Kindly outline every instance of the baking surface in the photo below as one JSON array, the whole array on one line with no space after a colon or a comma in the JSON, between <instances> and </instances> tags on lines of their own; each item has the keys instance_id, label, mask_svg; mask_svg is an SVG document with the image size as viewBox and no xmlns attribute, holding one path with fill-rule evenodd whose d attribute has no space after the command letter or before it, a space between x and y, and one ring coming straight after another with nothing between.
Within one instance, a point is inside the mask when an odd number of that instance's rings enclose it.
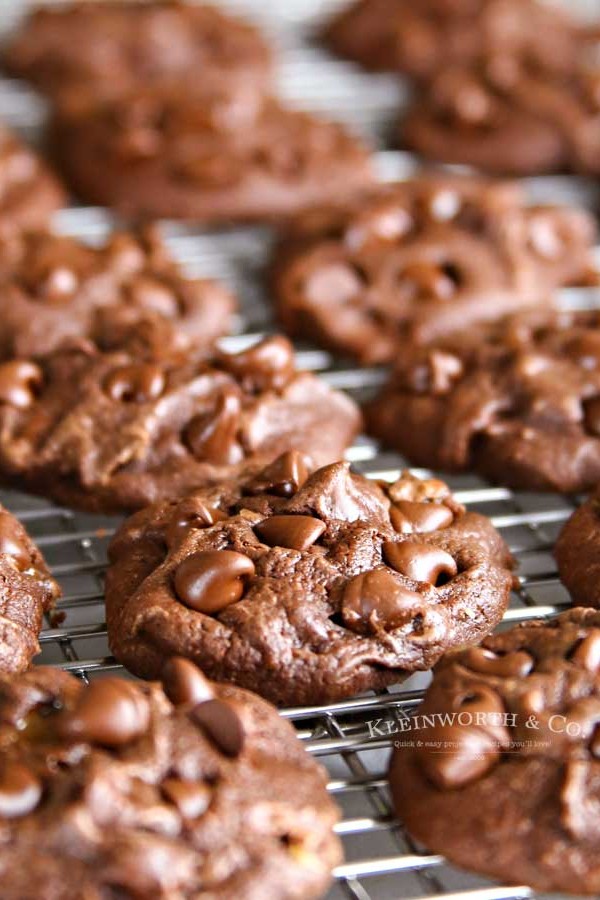
<instances>
[{"instance_id":1,"label":"baking surface","mask_svg":"<svg viewBox=\"0 0 600 900\"><path fill-rule=\"evenodd\" d=\"M533 896L526 887L502 887L457 871L410 842L392 815L384 776L393 735L384 733L416 706L428 676L417 676L396 689L330 706L282 711L294 722L305 745L327 766L331 776L330 789L344 812L339 829L345 844L346 862L338 868L329 899L382 900L439 896L494 900ZM0 499L26 524L46 556L65 593L58 606L66 617L57 629L48 624L41 637L43 651L37 662L65 667L89 680L118 667L108 654L102 599L102 584L107 545L117 520L73 513L33 498L3 491ZM267 31L280 49L279 88L294 104L335 116L383 147L385 135L408 94L406 86L391 76L366 74L307 43L317 19L343 4L343 0L232 0L218 4L252 16ZM559 585L551 551L556 536L577 498L519 494L491 486L469 475L448 479L461 502L492 517L518 558L521 589L514 596L505 620L512 623L558 612L568 604L567 592ZM261 287L261 272L271 240L268 230L257 228L235 229L212 234L165 222L164 231L175 254L192 273L220 278L238 290L242 303L238 334L224 341L229 348L241 346L254 335L274 330L268 299ZM362 400L383 378L381 369L358 370L314 347L298 345L298 364L319 373L331 384ZM18 128L30 140L37 141L44 115L44 104L19 82L0 79L0 119ZM530 178L528 186L532 200L597 203L593 186L580 178ZM404 463L397 454L381 452L374 441L362 437L347 455L364 474L394 479ZM112 222L104 210L79 207L62 211L56 218L57 228L93 241L100 239ZM418 167L415 159L407 154L384 151L377 156L381 178L406 177ZM561 299L566 305L600 306L600 290L565 290ZM0 27L6 32L21 15L24 6L14 0L0 0ZM589 0L586 10L600 14L600 0Z\"/></svg>"}]
</instances>

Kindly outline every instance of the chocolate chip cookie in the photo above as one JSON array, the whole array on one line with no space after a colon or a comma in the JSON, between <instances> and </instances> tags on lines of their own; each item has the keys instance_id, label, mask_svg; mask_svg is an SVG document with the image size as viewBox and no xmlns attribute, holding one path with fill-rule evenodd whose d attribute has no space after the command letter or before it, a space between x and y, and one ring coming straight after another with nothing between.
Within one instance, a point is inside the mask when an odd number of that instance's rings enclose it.
<instances>
[{"instance_id":1,"label":"chocolate chip cookie","mask_svg":"<svg viewBox=\"0 0 600 900\"><path fill-rule=\"evenodd\" d=\"M600 68L575 70L567 75L541 72L517 58L496 55L475 67L457 65L443 72L416 98L414 107L401 122L400 128L402 144L430 159L470 165L487 172L498 174L529 175L570 171L598 175L600 170Z\"/></svg>"},{"instance_id":2,"label":"chocolate chip cookie","mask_svg":"<svg viewBox=\"0 0 600 900\"><path fill-rule=\"evenodd\" d=\"M377 483L351 473L348 463L338 462L309 473L301 455L291 451L263 471L189 495L179 502L167 502L142 510L125 523L111 542L106 587L107 621L110 645L117 659L142 678L154 677L169 656L181 654L200 664L212 677L246 686L282 706L333 702L399 681L415 670L426 670L448 648L477 641L501 620L512 584L511 560L503 541L486 517L463 510L440 480L421 481L407 474L394 484Z\"/></svg>"},{"instance_id":3,"label":"chocolate chip cookie","mask_svg":"<svg viewBox=\"0 0 600 900\"><path fill-rule=\"evenodd\" d=\"M113 207L126 216L174 218L212 223L283 218L320 201L344 198L373 182L368 150L341 126L303 112L286 109L275 99L222 91L208 96L179 91L166 94L143 92L107 104L70 108L57 116L52 131L56 157L74 191L84 200Z\"/></svg>"},{"instance_id":4,"label":"chocolate chip cookie","mask_svg":"<svg viewBox=\"0 0 600 900\"><path fill-rule=\"evenodd\" d=\"M485 640L482 646L451 655L441 662L411 728L402 734L390 768L390 782L397 812L415 838L459 866L514 884L527 884L540 891L595 895L600 890L598 808L600 801L600 674L600 612L575 608L553 620L528 623Z\"/></svg>"},{"instance_id":5,"label":"chocolate chip cookie","mask_svg":"<svg viewBox=\"0 0 600 900\"><path fill-rule=\"evenodd\" d=\"M333 350L351 354L364 364L393 361L407 341L424 343L481 320L494 319L526 307L548 305L554 288L586 279L592 266L592 250L597 231L591 214L574 208L527 206L523 190L514 183L501 183L475 178L432 175L380 188L346 205L310 211L291 224L275 253L272 281L280 321L289 333L321 342Z\"/></svg>"},{"instance_id":6,"label":"chocolate chip cookie","mask_svg":"<svg viewBox=\"0 0 600 900\"><path fill-rule=\"evenodd\" d=\"M0 365L0 480L12 487L17 486L73 507L106 512L136 509L156 500L176 497L196 487L229 478L250 463L265 463L292 446L310 455L318 464L339 458L361 426L360 412L349 397L333 390L316 376L295 370L293 348L285 338L275 336L236 354L218 352L209 358L191 362L187 355L144 358L125 349L105 353L89 342L79 341L41 358L15 360Z\"/></svg>"},{"instance_id":7,"label":"chocolate chip cookie","mask_svg":"<svg viewBox=\"0 0 600 900\"><path fill-rule=\"evenodd\" d=\"M600 608L600 501L597 493L580 506L567 521L560 534L554 550L561 580L570 592L574 605Z\"/></svg>"},{"instance_id":8,"label":"chocolate chip cookie","mask_svg":"<svg viewBox=\"0 0 600 900\"><path fill-rule=\"evenodd\" d=\"M34 232L0 239L0 287L3 299L3 323L0 335L0 359L23 358L51 353L67 340L80 337L89 338L106 350L133 342L144 342L162 349L186 350L195 354L207 351L215 339L229 330L236 301L228 290L215 282L186 279L169 254L156 229L148 227L136 233L115 233L101 246L90 246L75 238L62 236L46 231Z\"/></svg>"},{"instance_id":9,"label":"chocolate chip cookie","mask_svg":"<svg viewBox=\"0 0 600 900\"><path fill-rule=\"evenodd\" d=\"M586 32L555 7L531 0L418 0L358 0L335 17L325 28L324 39L335 52L358 62L368 69L399 71L420 79L426 78L456 62L467 63L490 53L502 55L518 52L526 56L541 67L560 71L569 70L576 62L587 36Z\"/></svg>"},{"instance_id":10,"label":"chocolate chip cookie","mask_svg":"<svg viewBox=\"0 0 600 900\"><path fill-rule=\"evenodd\" d=\"M100 678L88 686L65 672L39 666L19 678L0 678L0 738L4 749L0 789L0 823L5 837L0 848L0 872L3 900L43 897L54 900L119 897L194 900L198 897L294 900L321 897L341 856L339 842L332 831L339 814L326 792L325 771L306 753L291 727L264 700L238 688L213 684L186 660L173 660L164 672L162 684L141 685L115 677Z\"/></svg>"},{"instance_id":11,"label":"chocolate chip cookie","mask_svg":"<svg viewBox=\"0 0 600 900\"><path fill-rule=\"evenodd\" d=\"M60 592L57 584L51 577L41 553L30 538L22 525L10 512L0 505L0 673L15 673L27 669L32 659L39 651L38 637L42 624L43 613L50 609Z\"/></svg>"},{"instance_id":12,"label":"chocolate chip cookie","mask_svg":"<svg viewBox=\"0 0 600 900\"><path fill-rule=\"evenodd\" d=\"M3 65L10 74L27 79L43 92L58 97L83 89L98 97L117 95L142 86L154 88L200 83L218 87L222 84L264 90L271 77L271 54L262 36L250 25L214 7L166 0L112 2L104 0L87 0L34 8L9 43L3 55Z\"/></svg>"},{"instance_id":13,"label":"chocolate chip cookie","mask_svg":"<svg viewBox=\"0 0 600 900\"><path fill-rule=\"evenodd\" d=\"M427 348L407 349L387 384L367 408L367 422L371 432L404 454L413 464L454 472L470 470L514 489L569 492L589 490L600 481L600 313L594 312L526 313L454 335Z\"/></svg>"},{"instance_id":14,"label":"chocolate chip cookie","mask_svg":"<svg viewBox=\"0 0 600 900\"><path fill-rule=\"evenodd\" d=\"M13 132L0 124L0 236L22 229L36 229L45 226L53 213L67 203L66 193L58 179L42 159Z\"/></svg>"}]
</instances>

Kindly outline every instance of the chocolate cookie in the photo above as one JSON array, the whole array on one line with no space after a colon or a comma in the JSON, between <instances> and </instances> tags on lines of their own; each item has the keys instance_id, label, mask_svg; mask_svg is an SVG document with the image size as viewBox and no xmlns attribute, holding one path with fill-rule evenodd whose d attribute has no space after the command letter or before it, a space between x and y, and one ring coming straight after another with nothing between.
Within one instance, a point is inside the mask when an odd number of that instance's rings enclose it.
<instances>
[{"instance_id":1,"label":"chocolate cookie","mask_svg":"<svg viewBox=\"0 0 600 900\"><path fill-rule=\"evenodd\" d=\"M19 521L0 505L0 672L19 672L27 669L32 659L39 651L38 637L42 624L43 613L50 609L60 592L58 586L51 577L41 554Z\"/></svg>"},{"instance_id":2,"label":"chocolate cookie","mask_svg":"<svg viewBox=\"0 0 600 900\"><path fill-rule=\"evenodd\" d=\"M574 492L589 490L600 481L600 314L596 312L568 312L551 314L531 313L507 318L503 322L455 334L429 348L406 350L387 384L367 408L367 422L371 432L407 456L413 464L448 471L473 470L494 481L517 489Z\"/></svg>"},{"instance_id":3,"label":"chocolate cookie","mask_svg":"<svg viewBox=\"0 0 600 900\"><path fill-rule=\"evenodd\" d=\"M306 753L291 727L263 700L237 688L209 683L193 665L183 660L173 660L164 673L163 684L141 685L115 677L99 679L88 686L65 672L40 666L17 678L0 678L0 739L4 750L0 784L0 821L4 838L0 846L0 872L3 900L120 898L196 900L200 898L259 900L299 900L321 897L342 854L333 829L339 815L326 790L325 770Z\"/></svg>"},{"instance_id":4,"label":"chocolate cookie","mask_svg":"<svg viewBox=\"0 0 600 900\"><path fill-rule=\"evenodd\" d=\"M106 586L107 621L110 645L117 659L141 677L154 677L168 657L179 653L199 664L213 677L247 686L280 705L330 703L402 680L413 671L426 669L449 648L477 641L498 623L508 602L512 581L509 552L487 518L460 507L443 481L421 481L407 474L394 484L376 483L350 472L348 463L338 462L309 474L299 453L287 453L264 471L190 494L179 503L167 502L142 510L123 525L111 543Z\"/></svg>"},{"instance_id":5,"label":"chocolate cookie","mask_svg":"<svg viewBox=\"0 0 600 900\"><path fill-rule=\"evenodd\" d=\"M99 106L72 108L58 115L54 123L52 140L59 163L75 192L86 201L111 206L127 216L174 218L214 223L242 220L278 219L325 200L341 199L373 182L368 150L341 126L302 112L289 110L273 99L224 91L207 97L179 91L168 94L142 93Z\"/></svg>"},{"instance_id":6,"label":"chocolate cookie","mask_svg":"<svg viewBox=\"0 0 600 900\"><path fill-rule=\"evenodd\" d=\"M527 884L542 892L597 894L600 889L598 806L600 802L599 722L600 716L600 612L576 608L550 621L531 622L485 640L482 646L451 655L440 663L411 729L402 734L391 763L390 782L397 812L411 834L431 851L441 853L458 866L514 884Z\"/></svg>"},{"instance_id":7,"label":"chocolate cookie","mask_svg":"<svg viewBox=\"0 0 600 900\"><path fill-rule=\"evenodd\" d=\"M527 207L523 191L515 184L437 175L383 187L344 206L308 212L291 225L277 249L273 269L273 285L280 321L290 334L318 340L334 350L349 353L365 364L393 361L406 341L424 343L481 320L494 319L529 306L548 305L553 289L585 279L592 266L592 249L597 234L592 215L581 210L556 207Z\"/></svg>"},{"instance_id":8,"label":"chocolate cookie","mask_svg":"<svg viewBox=\"0 0 600 900\"><path fill-rule=\"evenodd\" d=\"M53 213L66 203L66 193L55 175L36 153L29 147L13 132L0 124L0 236L22 229L35 229L45 226Z\"/></svg>"},{"instance_id":9,"label":"chocolate cookie","mask_svg":"<svg viewBox=\"0 0 600 900\"><path fill-rule=\"evenodd\" d=\"M6 48L3 58L4 67L10 74L27 79L44 93L59 97L83 89L97 97L118 95L141 86L156 88L181 85L187 88L196 83L219 88L222 84L265 89L271 77L271 54L262 36L252 26L213 7L166 0L112 2L104 0L87 0L83 2L44 5L33 9Z\"/></svg>"},{"instance_id":10,"label":"chocolate cookie","mask_svg":"<svg viewBox=\"0 0 600 900\"><path fill-rule=\"evenodd\" d=\"M232 477L250 463L263 464L291 447L297 447L321 464L340 457L361 426L360 413L350 397L332 390L314 375L295 371L292 345L283 337L272 337L238 354L217 353L208 360L191 361L185 356L146 360L125 350L103 352L84 340L33 360L21 360L0 364L0 478L10 486L18 486L73 507L105 512L136 509L156 500L178 497L194 488Z\"/></svg>"},{"instance_id":11,"label":"chocolate cookie","mask_svg":"<svg viewBox=\"0 0 600 900\"><path fill-rule=\"evenodd\" d=\"M406 146L431 159L471 165L489 173L527 175L550 172L574 171L598 175L600 170L600 69L557 75L538 71L517 58L499 56L491 58L475 69L458 65L441 73L416 100L413 108L401 123L401 140Z\"/></svg>"},{"instance_id":12,"label":"chocolate cookie","mask_svg":"<svg viewBox=\"0 0 600 900\"><path fill-rule=\"evenodd\" d=\"M89 246L74 238L60 236L46 231L11 236L0 244L0 287L3 299L3 321L0 336L0 359L35 356L52 352L68 339L84 337L94 340L104 349L110 349L131 341L142 341L163 348L186 349L197 353L208 350L214 340L229 329L236 299L224 288L212 281L187 280L170 256L157 231L149 227L137 233L114 233L103 246Z\"/></svg>"},{"instance_id":13,"label":"chocolate cookie","mask_svg":"<svg viewBox=\"0 0 600 900\"><path fill-rule=\"evenodd\" d=\"M600 608L600 503L597 494L583 503L572 515L562 529L555 547L554 552L561 580L570 592L574 605Z\"/></svg>"},{"instance_id":14,"label":"chocolate cookie","mask_svg":"<svg viewBox=\"0 0 600 900\"><path fill-rule=\"evenodd\" d=\"M503 54L518 52L539 66L555 71L567 71L576 64L588 32L555 7L533 0L418 0L358 0L335 17L325 28L324 38L334 51L359 63L369 69L399 71L420 79L426 78L456 62L468 63L491 53Z\"/></svg>"}]
</instances>

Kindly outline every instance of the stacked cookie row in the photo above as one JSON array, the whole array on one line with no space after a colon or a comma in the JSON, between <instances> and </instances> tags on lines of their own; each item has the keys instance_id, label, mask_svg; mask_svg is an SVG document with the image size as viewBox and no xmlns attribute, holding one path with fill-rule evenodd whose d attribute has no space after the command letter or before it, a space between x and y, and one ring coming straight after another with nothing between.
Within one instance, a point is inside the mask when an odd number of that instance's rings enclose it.
<instances>
[{"instance_id":1,"label":"stacked cookie row","mask_svg":"<svg viewBox=\"0 0 600 900\"><path fill-rule=\"evenodd\" d=\"M600 73L597 60L597 45L600 35L596 26L586 26L555 5L526 0L424 0L417 5L408 0L357 0L327 25L323 38L335 51L369 69L403 73L414 79L414 101L399 126L400 143L430 159L473 166L490 173L520 175L573 171L600 175Z\"/></svg>"},{"instance_id":2,"label":"stacked cookie row","mask_svg":"<svg viewBox=\"0 0 600 900\"><path fill-rule=\"evenodd\" d=\"M355 475L340 458L362 425L361 413L350 398L295 367L292 344L278 335L231 354L213 343L230 329L236 300L224 286L184 276L153 226L116 234L96 248L39 228L62 195L52 177L31 154L0 240L0 283L5 295L0 343L0 480L80 510L136 513L120 527L110 546L105 605L111 651L133 673L164 685L103 679L86 686L58 670L29 669L43 615L60 593L38 551L10 513L0 514L2 641L0 692L0 816L6 839L0 849L0 869L6 900L95 898L314 898L325 889L340 852L323 774L275 711L247 688L280 705L329 703L393 684L440 663L421 714L443 720L422 728L421 745L397 748L390 776L397 809L413 834L463 866L552 890L598 892L595 814L600 622L592 609L489 638L507 606L514 580L512 555L488 519L464 509L443 481L404 474L392 485ZM516 185L437 175L382 188L373 186L366 152L337 128L284 109L270 97L269 52L256 31L211 10L174 3L126 4L94 3L39 10L10 47L6 61L51 96L55 111L50 140L78 196L115 207L133 218L164 215L210 222L280 218L311 205L282 231L269 274L278 315L289 334L313 338L364 363L395 363L393 379L365 409L368 427L416 464L453 471L471 470L526 489L587 490L600 481L598 315L556 310L556 290L593 281L594 221L580 209L529 206ZM556 554L578 604L595 604L596 503L590 500L564 532ZM544 741L528 746L522 732L531 717L542 727ZM17 222L17 199L40 219ZM35 202L49 182L55 193L47 205ZM521 25L523 45L539 47Z\"/></svg>"}]
</instances>

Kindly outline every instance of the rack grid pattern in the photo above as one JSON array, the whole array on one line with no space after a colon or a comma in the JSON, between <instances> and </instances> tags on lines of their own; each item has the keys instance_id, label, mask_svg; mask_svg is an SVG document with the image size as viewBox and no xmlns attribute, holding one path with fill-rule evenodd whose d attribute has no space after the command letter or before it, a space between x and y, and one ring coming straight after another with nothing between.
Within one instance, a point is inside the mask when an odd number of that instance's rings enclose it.
<instances>
[{"instance_id":1,"label":"rack grid pattern","mask_svg":"<svg viewBox=\"0 0 600 900\"><path fill-rule=\"evenodd\" d=\"M336 869L336 881L327 900L397 900L401 898L443 898L447 900L517 900L533 896L527 886L501 887L449 867L441 857L413 844L394 817L386 784L387 762L395 723L418 705L429 676L421 674L392 689L328 706L282 710L282 715L291 720L308 749L320 759L330 774L329 788L343 811L338 829L345 845L346 861ZM76 513L24 495L2 491L0 498L27 526L45 554L65 593L41 635L40 663L63 667L87 681L119 668L108 652L102 597L107 545L119 520ZM305 43L316 18L341 5L344 0L288 0L283 5L272 0L227 0L222 4L256 16L281 49L280 90L293 101L312 109L332 113L377 142L407 95L406 86L387 76L369 76ZM519 564L519 583L504 621L514 623L557 613L568 605L568 598L557 577L551 551L559 529L577 504L577 498L520 494L489 485L470 475L449 479L458 499L470 508L490 516L507 541ZM274 328L267 297L263 294L260 272L268 255L271 237L267 229L247 228L211 233L164 222L164 232L174 252L191 273L220 278L236 289L243 304L236 335L223 342L233 350ZM321 374L328 382L362 400L383 380L382 370L353 368L312 346L298 346L298 364ZM21 84L0 78L0 117L36 140L44 113L43 103ZM532 201L598 202L592 183L573 178L538 178L526 182ZM383 451L374 441L362 436L347 454L357 469L372 477L394 479L405 466L398 454ZM113 224L106 210L75 207L59 212L55 225L61 230L96 242ZM376 157L382 179L408 177L419 165L413 157L398 152L381 152ZM599 290L571 290L562 294L565 305L600 306ZM23 8L16 0L0 3L0 29L11 27Z\"/></svg>"}]
</instances>

